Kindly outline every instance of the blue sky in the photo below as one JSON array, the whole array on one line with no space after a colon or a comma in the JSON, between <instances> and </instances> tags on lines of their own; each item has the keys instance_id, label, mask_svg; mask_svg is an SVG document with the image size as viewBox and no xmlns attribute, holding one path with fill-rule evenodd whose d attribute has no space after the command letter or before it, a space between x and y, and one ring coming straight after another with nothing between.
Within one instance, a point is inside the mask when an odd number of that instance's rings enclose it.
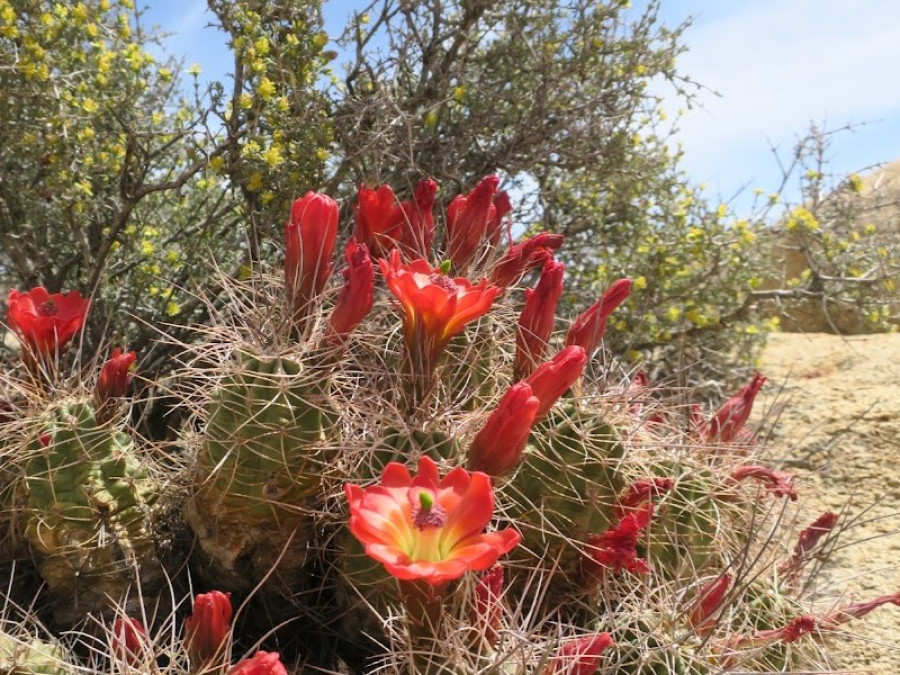
<instances>
[{"instance_id":1,"label":"blue sky","mask_svg":"<svg viewBox=\"0 0 900 675\"><path fill-rule=\"evenodd\" d=\"M770 148L775 146L788 156L796 140L813 122L828 129L859 124L854 131L837 135L831 148L829 168L839 174L863 170L878 163L900 158L900 2L861 0L662 0L662 16L666 24L675 26L691 15L695 20L684 36L689 51L679 59L679 69L710 89L700 96L700 105L681 119L679 139L685 149L685 168L694 183L705 183L712 197L727 200L745 186L745 195L734 203L738 211L748 208L754 187L772 191L780 184L780 171ZM210 28L205 0L151 0L145 19L172 33L167 45L170 52L200 64L206 76L222 77L231 62L220 35ZM326 22L333 33L341 28L349 10L361 4L358 0L332 0L326 4ZM672 99L671 112L682 106Z\"/></svg>"}]
</instances>

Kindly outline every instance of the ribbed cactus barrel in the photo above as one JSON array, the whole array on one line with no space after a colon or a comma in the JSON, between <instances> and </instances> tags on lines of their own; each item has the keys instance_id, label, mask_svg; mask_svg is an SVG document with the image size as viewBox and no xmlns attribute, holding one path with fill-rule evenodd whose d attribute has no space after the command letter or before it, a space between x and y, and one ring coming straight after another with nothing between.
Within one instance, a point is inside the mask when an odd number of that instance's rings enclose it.
<instances>
[{"instance_id":1,"label":"ribbed cactus barrel","mask_svg":"<svg viewBox=\"0 0 900 675\"><path fill-rule=\"evenodd\" d=\"M150 597L163 580L163 571L157 556L153 535L153 507L160 489L136 454L133 439L109 424L98 424L92 405L73 399L54 406L38 420L29 443L24 483L27 495L24 523L24 535L37 561L40 573L54 597L54 619L67 625L82 618L86 612L103 610L127 598L136 603L138 583L144 596Z\"/></svg>"},{"instance_id":2,"label":"ribbed cactus barrel","mask_svg":"<svg viewBox=\"0 0 900 675\"><path fill-rule=\"evenodd\" d=\"M323 484L335 458L337 443L336 415L329 400L327 381L290 358L258 356L239 352L211 396L196 460L194 490L185 513L205 556L210 578L220 585L226 580L232 588L249 588L274 571L275 577L289 584L305 563L307 548L314 535L316 509L320 507Z\"/></svg>"},{"instance_id":3,"label":"ribbed cactus barrel","mask_svg":"<svg viewBox=\"0 0 900 675\"><path fill-rule=\"evenodd\" d=\"M60 645L44 641L34 636L7 633L0 629L0 671L6 675L67 675L76 671L75 667L65 661L65 653Z\"/></svg>"}]
</instances>

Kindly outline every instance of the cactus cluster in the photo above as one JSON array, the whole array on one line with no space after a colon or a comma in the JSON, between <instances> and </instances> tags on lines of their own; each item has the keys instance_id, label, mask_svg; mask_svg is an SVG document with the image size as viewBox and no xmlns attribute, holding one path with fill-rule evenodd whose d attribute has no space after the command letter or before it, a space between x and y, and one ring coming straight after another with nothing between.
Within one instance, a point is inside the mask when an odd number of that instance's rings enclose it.
<instances>
[{"instance_id":1,"label":"cactus cluster","mask_svg":"<svg viewBox=\"0 0 900 675\"><path fill-rule=\"evenodd\" d=\"M790 551L781 533L797 494L792 477L763 466L747 419L764 378L758 375L713 414L656 400L642 372L606 365L602 341L608 317L629 297L630 281L617 281L567 327L555 309L564 288L564 268L553 257L563 238L544 232L517 243L504 242L511 202L492 175L448 204L441 231L433 214L438 184L423 180L410 201L399 201L389 187L360 188L353 235L335 262L340 207L326 195L310 193L295 202L285 232L284 272L261 264L249 281L229 281L230 306L211 310L217 324L198 333L176 387L191 414L177 442L162 446L142 440L130 429L124 404L135 356L117 350L103 368L65 371L69 346L88 308L79 297L13 292L7 321L22 341L22 366L2 381L9 412L0 411L2 526L9 541L3 567L41 579L35 609L55 631L78 627L60 646L1 637L0 659L14 659L16 673L67 672L42 663L52 650L55 664L89 655L86 668L131 672L302 673L490 673L516 675L790 672L827 667L822 635L900 596L888 596L816 616L808 613L799 581L836 526L836 516L823 513Z\"/></svg>"}]
</instances>

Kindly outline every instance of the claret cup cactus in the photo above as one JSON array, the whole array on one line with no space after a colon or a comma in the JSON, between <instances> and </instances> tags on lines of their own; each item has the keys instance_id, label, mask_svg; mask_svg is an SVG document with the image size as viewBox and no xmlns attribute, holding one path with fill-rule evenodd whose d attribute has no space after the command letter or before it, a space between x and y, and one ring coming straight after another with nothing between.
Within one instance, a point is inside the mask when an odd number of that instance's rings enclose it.
<instances>
[{"instance_id":1,"label":"claret cup cactus","mask_svg":"<svg viewBox=\"0 0 900 675\"><path fill-rule=\"evenodd\" d=\"M626 311L632 282L617 280L567 326L556 309L565 289L565 267L553 257L564 239L548 232L509 242L511 200L491 175L437 213L438 184L424 179L403 202L390 186L360 186L351 237L340 243L340 206L328 196L311 192L294 202L285 227L284 269L262 262L248 280L225 282L226 305L188 348L176 388L191 416L167 458L127 434L117 405L135 355L116 351L101 373L93 396L57 395L50 383L65 347L45 330L27 344L33 353L23 366L38 393L13 404L14 422L1 422L21 440L2 445L6 457L23 454L4 475L6 508L24 507L24 517L7 520L27 546L51 594L89 595L95 615L118 603L112 653L102 658L140 672L164 663L169 672L316 672L538 675L787 672L828 669L823 637L842 624L899 599L891 595L813 615L803 596L808 563L838 531L835 514L823 514L792 543L783 535L802 485L765 464L748 423L754 398L766 381L760 373L715 412L658 401L642 372L601 368L604 332L615 311ZM176 596L168 618L148 610L144 600L166 572L172 589L197 589L193 604ZM160 503L187 540L162 559L150 534ZM70 316L52 335L70 340L79 323ZM180 474L154 483L163 465ZM148 636L166 634L167 647ZM19 333L28 322L9 320Z\"/></svg>"}]
</instances>

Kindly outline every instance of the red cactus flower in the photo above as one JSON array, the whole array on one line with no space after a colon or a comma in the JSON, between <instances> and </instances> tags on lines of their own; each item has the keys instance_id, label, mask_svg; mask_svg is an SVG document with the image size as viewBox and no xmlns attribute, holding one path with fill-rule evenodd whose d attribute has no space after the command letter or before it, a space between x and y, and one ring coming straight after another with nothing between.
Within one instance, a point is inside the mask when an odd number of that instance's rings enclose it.
<instances>
[{"instance_id":1,"label":"red cactus flower","mask_svg":"<svg viewBox=\"0 0 900 675\"><path fill-rule=\"evenodd\" d=\"M731 649L737 648L764 647L778 642L785 643L791 643L812 632L817 628L818 622L816 618L810 615L800 615L781 628L758 631L750 636L739 636L731 638L727 643L727 647Z\"/></svg>"},{"instance_id":2,"label":"red cactus flower","mask_svg":"<svg viewBox=\"0 0 900 675\"><path fill-rule=\"evenodd\" d=\"M759 480L767 491L778 497L787 497L792 501L796 501L798 496L794 486L794 477L790 474L779 472L757 465L745 465L733 470L732 477L739 482L751 477Z\"/></svg>"},{"instance_id":3,"label":"red cactus flower","mask_svg":"<svg viewBox=\"0 0 900 675\"><path fill-rule=\"evenodd\" d=\"M333 336L344 337L353 331L369 312L373 304L374 292L374 268L365 244L358 244L352 237L345 248L345 256L348 266L343 272L344 283L337 302L329 320L329 331Z\"/></svg>"},{"instance_id":4,"label":"red cactus flower","mask_svg":"<svg viewBox=\"0 0 900 675\"><path fill-rule=\"evenodd\" d=\"M516 340L516 352L514 370L516 378L527 377L542 360L544 351L555 324L557 303L563 289L564 265L551 259L545 264L536 288L525 290L525 304L519 319Z\"/></svg>"},{"instance_id":5,"label":"red cactus flower","mask_svg":"<svg viewBox=\"0 0 900 675\"><path fill-rule=\"evenodd\" d=\"M541 400L533 395L531 387L524 381L510 387L481 430L474 438L468 453L468 470L481 471L491 476L500 476L514 469L519 463L530 433Z\"/></svg>"},{"instance_id":6,"label":"red cactus flower","mask_svg":"<svg viewBox=\"0 0 900 675\"><path fill-rule=\"evenodd\" d=\"M807 554L815 548L819 541L833 529L839 518L838 514L827 510L815 519L811 525L800 532L797 543L791 557L780 565L778 569L790 582L795 581L799 576L806 561Z\"/></svg>"},{"instance_id":7,"label":"red cactus flower","mask_svg":"<svg viewBox=\"0 0 900 675\"><path fill-rule=\"evenodd\" d=\"M134 666L141 662L147 642L147 636L145 628L139 620L125 616L118 616L113 623L112 632L112 640L113 652L118 659Z\"/></svg>"},{"instance_id":8,"label":"red cactus flower","mask_svg":"<svg viewBox=\"0 0 900 675\"><path fill-rule=\"evenodd\" d=\"M10 327L35 356L51 356L58 351L63 350L83 326L89 306L89 301L82 298L79 292L75 291L63 294L58 293L50 294L44 287L36 287L30 291L22 292L15 289L9 292L8 301L7 323Z\"/></svg>"},{"instance_id":9,"label":"red cactus flower","mask_svg":"<svg viewBox=\"0 0 900 675\"><path fill-rule=\"evenodd\" d=\"M434 238L435 227L433 209L438 188L437 183L430 178L417 183L413 200L401 202L399 209L400 215L400 227L398 241L404 251L413 256L427 256Z\"/></svg>"},{"instance_id":10,"label":"red cactus flower","mask_svg":"<svg viewBox=\"0 0 900 675\"><path fill-rule=\"evenodd\" d=\"M526 272L543 265L553 256L553 252L560 248L564 240L563 235L547 233L540 233L532 237L510 247L507 252L493 268L490 278L492 284L506 288L518 282Z\"/></svg>"},{"instance_id":11,"label":"red cactus flower","mask_svg":"<svg viewBox=\"0 0 900 675\"><path fill-rule=\"evenodd\" d=\"M620 279L612 284L597 302L576 318L568 332L565 345L578 345L584 348L586 353L590 356L597 349L604 334L608 318L612 312L628 298L631 288L631 279Z\"/></svg>"},{"instance_id":12,"label":"red cactus flower","mask_svg":"<svg viewBox=\"0 0 900 675\"><path fill-rule=\"evenodd\" d=\"M184 627L185 644L192 662L195 666L211 659L220 652L229 635L232 610L229 593L213 591L197 595L194 601L192 615L185 620Z\"/></svg>"},{"instance_id":13,"label":"red cactus flower","mask_svg":"<svg viewBox=\"0 0 900 675\"><path fill-rule=\"evenodd\" d=\"M872 611L886 604L893 604L900 607L900 592L882 596L869 601L852 603L838 609L822 618L819 623L820 627L825 630L832 630L844 623L853 619L860 618L866 615Z\"/></svg>"},{"instance_id":14,"label":"red cactus flower","mask_svg":"<svg viewBox=\"0 0 900 675\"><path fill-rule=\"evenodd\" d=\"M575 382L581 376L588 357L581 346L570 346L565 348L552 359L538 367L529 377L524 380L531 388L535 396L542 402L536 414L536 420L540 420L546 415L556 402Z\"/></svg>"},{"instance_id":15,"label":"red cactus flower","mask_svg":"<svg viewBox=\"0 0 900 675\"><path fill-rule=\"evenodd\" d=\"M443 274L440 268L433 268L422 258L407 265L401 264L399 253L395 249L388 260L378 260L389 289L399 300L403 310L404 335L409 351L427 356L429 364L434 364L451 339L462 331L467 324L485 314L502 290L488 285L484 279L476 286L465 279L449 277Z\"/></svg>"},{"instance_id":16,"label":"red cactus flower","mask_svg":"<svg viewBox=\"0 0 900 675\"><path fill-rule=\"evenodd\" d=\"M308 311L308 305L322 291L332 271L333 265L332 257L337 234L339 207L335 201L323 194L308 192L305 196L294 201L289 222L285 225L285 270L288 299L294 309L296 318L304 317Z\"/></svg>"},{"instance_id":17,"label":"red cactus flower","mask_svg":"<svg viewBox=\"0 0 900 675\"><path fill-rule=\"evenodd\" d=\"M227 671L227 675L288 675L285 667L281 662L279 653L273 652L257 651L251 658L243 659Z\"/></svg>"},{"instance_id":18,"label":"red cactus flower","mask_svg":"<svg viewBox=\"0 0 900 675\"><path fill-rule=\"evenodd\" d=\"M124 353L116 346L111 356L103 365L97 382L97 392L98 398L102 402L112 398L118 398L126 395L135 369L136 353L132 351Z\"/></svg>"},{"instance_id":19,"label":"red cactus flower","mask_svg":"<svg viewBox=\"0 0 900 675\"><path fill-rule=\"evenodd\" d=\"M649 525L654 509L653 504L647 503L642 508L623 517L617 525L598 535L591 536L588 541L589 557L582 560L582 574L588 587L592 587L601 581L605 569L611 569L615 572L625 569L631 572L643 574L649 572L649 567L646 561L637 556L636 546L641 533Z\"/></svg>"},{"instance_id":20,"label":"red cactus flower","mask_svg":"<svg viewBox=\"0 0 900 675\"><path fill-rule=\"evenodd\" d=\"M715 627L715 615L723 603L732 583L731 575L724 574L704 585L699 592L687 620L687 624L699 634L703 635Z\"/></svg>"},{"instance_id":21,"label":"red cactus flower","mask_svg":"<svg viewBox=\"0 0 900 675\"><path fill-rule=\"evenodd\" d=\"M562 644L551 658L549 663L541 675L594 675L599 667L602 652L614 644L611 635L604 632L568 640Z\"/></svg>"},{"instance_id":22,"label":"red cactus flower","mask_svg":"<svg viewBox=\"0 0 900 675\"><path fill-rule=\"evenodd\" d=\"M465 195L458 195L452 200L447 209L448 256L457 270L465 270L478 252L488 233L488 223L495 219L497 210L494 201L499 183L499 178L493 174L482 179L472 191Z\"/></svg>"},{"instance_id":23,"label":"red cactus flower","mask_svg":"<svg viewBox=\"0 0 900 675\"><path fill-rule=\"evenodd\" d=\"M735 440L744 427L751 413L755 398L768 379L762 375L756 372L751 382L728 399L703 429L703 434L708 441L716 441L726 443Z\"/></svg>"},{"instance_id":24,"label":"red cactus flower","mask_svg":"<svg viewBox=\"0 0 900 675\"><path fill-rule=\"evenodd\" d=\"M630 512L647 502L673 489L675 482L671 477L655 477L647 479L641 479L633 483L618 501L614 508L615 518L622 519Z\"/></svg>"},{"instance_id":25,"label":"red cactus flower","mask_svg":"<svg viewBox=\"0 0 900 675\"><path fill-rule=\"evenodd\" d=\"M495 645L499 638L498 632L502 619L502 597L504 582L504 569L499 565L493 567L478 579L475 589L471 621L478 634L490 646Z\"/></svg>"},{"instance_id":26,"label":"red cactus flower","mask_svg":"<svg viewBox=\"0 0 900 675\"><path fill-rule=\"evenodd\" d=\"M374 190L362 185L359 190L356 218L356 240L367 246L377 258L386 257L393 248L398 245L411 255L425 255L431 246L434 234L433 206L438 187L434 180L426 179L417 184L413 200L399 203L390 185L383 185Z\"/></svg>"},{"instance_id":27,"label":"red cactus flower","mask_svg":"<svg viewBox=\"0 0 900 675\"><path fill-rule=\"evenodd\" d=\"M492 246L496 247L499 243L503 229L503 220L512 210L512 204L507 191L500 191L496 195L493 201L494 209L491 216L488 221L486 229L486 239Z\"/></svg>"},{"instance_id":28,"label":"red cactus flower","mask_svg":"<svg viewBox=\"0 0 900 675\"><path fill-rule=\"evenodd\" d=\"M390 574L401 580L421 580L435 586L462 576L467 571L482 571L494 565L499 557L513 549L521 539L519 533L511 529L487 533L483 532L492 517L494 502L489 476L480 472L470 473L459 467L440 479L435 462L427 457L420 458L416 477L402 465L393 461L385 467L380 484L365 488L350 484L344 486L350 509L350 530L364 546L367 554L384 565Z\"/></svg>"},{"instance_id":29,"label":"red cactus flower","mask_svg":"<svg viewBox=\"0 0 900 675\"><path fill-rule=\"evenodd\" d=\"M376 257L384 257L395 246L399 236L400 221L398 217L398 206L397 199L393 190L389 185L381 185L376 189L372 189L364 185L360 185L357 199L355 239L361 244L367 246Z\"/></svg>"}]
</instances>

